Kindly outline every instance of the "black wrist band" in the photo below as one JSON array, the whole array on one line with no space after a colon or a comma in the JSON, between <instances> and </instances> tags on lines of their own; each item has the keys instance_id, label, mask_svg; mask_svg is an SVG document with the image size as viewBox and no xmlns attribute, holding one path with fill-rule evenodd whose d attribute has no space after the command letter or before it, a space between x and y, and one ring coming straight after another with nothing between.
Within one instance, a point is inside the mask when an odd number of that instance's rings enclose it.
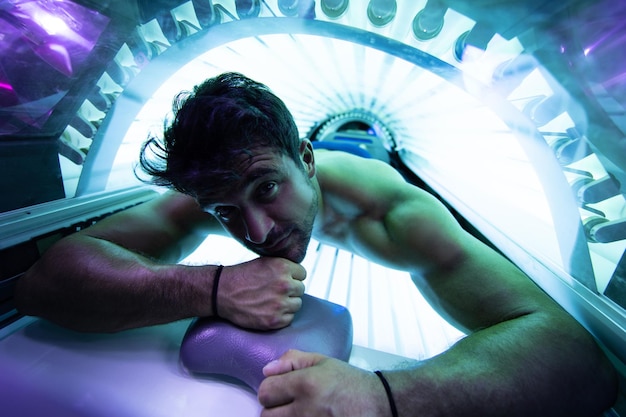
<instances>
[{"instance_id":1,"label":"black wrist band","mask_svg":"<svg viewBox=\"0 0 626 417\"><path fill-rule=\"evenodd\" d=\"M388 382L384 376L381 371L378 370L374 372L378 377L382 383L389 401L392 417L398 417L398 414L395 402Z\"/></svg>"},{"instance_id":2,"label":"black wrist band","mask_svg":"<svg viewBox=\"0 0 626 417\"><path fill-rule=\"evenodd\" d=\"M215 317L219 317L218 313L217 304L217 297L219 281L221 276L221 273L224 267L223 265L219 265L216 270L213 282L212 295L212 306L213 316Z\"/></svg>"}]
</instances>

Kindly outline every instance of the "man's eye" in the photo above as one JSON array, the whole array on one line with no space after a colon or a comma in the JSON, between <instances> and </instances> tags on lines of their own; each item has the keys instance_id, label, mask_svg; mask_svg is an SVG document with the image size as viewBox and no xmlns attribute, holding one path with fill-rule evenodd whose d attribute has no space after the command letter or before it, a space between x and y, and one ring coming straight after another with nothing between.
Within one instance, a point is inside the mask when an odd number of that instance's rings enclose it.
<instances>
[{"instance_id":1,"label":"man's eye","mask_svg":"<svg viewBox=\"0 0 626 417\"><path fill-rule=\"evenodd\" d=\"M234 209L230 207L219 207L214 210L216 216L217 216L221 219L226 221L230 220L233 216L234 212Z\"/></svg>"},{"instance_id":2,"label":"man's eye","mask_svg":"<svg viewBox=\"0 0 626 417\"><path fill-rule=\"evenodd\" d=\"M269 198L274 195L278 188L277 183L273 182L268 182L263 184L259 187L259 188L257 192L259 197L264 198Z\"/></svg>"}]
</instances>

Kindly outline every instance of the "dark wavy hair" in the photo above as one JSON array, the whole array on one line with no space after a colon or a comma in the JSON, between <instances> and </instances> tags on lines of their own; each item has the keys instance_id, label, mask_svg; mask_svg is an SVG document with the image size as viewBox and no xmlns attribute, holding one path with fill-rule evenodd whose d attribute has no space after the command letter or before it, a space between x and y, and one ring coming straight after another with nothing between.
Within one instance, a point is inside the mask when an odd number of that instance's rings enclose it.
<instances>
[{"instance_id":1,"label":"dark wavy hair","mask_svg":"<svg viewBox=\"0 0 626 417\"><path fill-rule=\"evenodd\" d=\"M194 88L193 92L181 92L175 99L173 105L174 120L164 130L164 138L151 137L142 145L138 162L142 170L151 176L150 183L171 188L197 198L225 194L240 177L234 168L234 161L259 146L266 146L283 155L287 155L297 162L299 157L299 135L293 118L283 101L270 91L268 87L241 74L229 72L209 79Z\"/></svg>"}]
</instances>

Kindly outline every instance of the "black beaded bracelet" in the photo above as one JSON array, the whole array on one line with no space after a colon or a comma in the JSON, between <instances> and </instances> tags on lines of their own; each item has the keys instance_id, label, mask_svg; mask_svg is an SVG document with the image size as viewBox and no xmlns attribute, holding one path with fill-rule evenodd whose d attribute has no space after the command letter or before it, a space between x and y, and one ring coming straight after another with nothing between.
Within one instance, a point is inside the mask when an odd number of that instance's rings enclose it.
<instances>
[{"instance_id":1,"label":"black beaded bracelet","mask_svg":"<svg viewBox=\"0 0 626 417\"><path fill-rule=\"evenodd\" d=\"M212 306L213 316L215 317L219 317L218 313L217 304L217 297L219 281L221 276L222 271L224 267L223 265L219 265L216 270L213 282L212 295Z\"/></svg>"},{"instance_id":2,"label":"black beaded bracelet","mask_svg":"<svg viewBox=\"0 0 626 417\"><path fill-rule=\"evenodd\" d=\"M398 417L398 414L395 402L388 382L384 376L381 371L378 370L374 372L378 377L382 383L389 401L392 417Z\"/></svg>"}]
</instances>

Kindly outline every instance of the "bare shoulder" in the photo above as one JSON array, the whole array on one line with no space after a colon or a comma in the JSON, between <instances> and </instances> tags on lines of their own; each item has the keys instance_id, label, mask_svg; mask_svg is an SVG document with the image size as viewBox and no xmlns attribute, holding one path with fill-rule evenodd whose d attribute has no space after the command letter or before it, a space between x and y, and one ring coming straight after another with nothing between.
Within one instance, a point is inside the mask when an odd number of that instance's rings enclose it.
<instances>
[{"instance_id":1,"label":"bare shoulder","mask_svg":"<svg viewBox=\"0 0 626 417\"><path fill-rule=\"evenodd\" d=\"M112 215L85 229L75 235L79 240L81 236L91 237L106 240L133 251L159 258L168 258L179 257L179 253L186 253L188 248L194 247L210 234L225 234L224 230L210 214L203 212L193 198L174 192L167 192L150 201Z\"/></svg>"},{"instance_id":2,"label":"bare shoulder","mask_svg":"<svg viewBox=\"0 0 626 417\"><path fill-rule=\"evenodd\" d=\"M218 231L222 227L207 213L203 212L194 199L181 193L169 191L143 204L130 208L105 219L89 229L94 233L103 229L108 229L122 223L126 229L135 225L144 229L171 228L183 231L190 231L194 229L202 229L207 232Z\"/></svg>"},{"instance_id":3,"label":"bare shoulder","mask_svg":"<svg viewBox=\"0 0 626 417\"><path fill-rule=\"evenodd\" d=\"M404 179L395 169L385 162L375 159L369 159L338 151L316 151L316 162L318 177L322 190L326 193L340 194L348 197L352 196L356 199L378 196L380 198L385 197L387 200L407 185Z\"/></svg>"},{"instance_id":4,"label":"bare shoulder","mask_svg":"<svg viewBox=\"0 0 626 417\"><path fill-rule=\"evenodd\" d=\"M149 211L156 215L177 223L189 223L189 226L202 225L214 217L203 211L197 203L195 199L187 195L172 191L168 191L145 205L142 211Z\"/></svg>"},{"instance_id":5,"label":"bare shoulder","mask_svg":"<svg viewBox=\"0 0 626 417\"><path fill-rule=\"evenodd\" d=\"M445 206L431 194L406 181L400 173L388 164L378 160L365 159L339 152L330 156L330 152L321 155L318 176L324 199L324 231L334 239L350 242L349 249L361 255L398 269L415 271L432 262L445 264L458 253L460 241L464 240L462 231Z\"/></svg>"},{"instance_id":6,"label":"bare shoulder","mask_svg":"<svg viewBox=\"0 0 626 417\"><path fill-rule=\"evenodd\" d=\"M392 167L388 164L380 160L371 158L366 158L341 151L319 150L315 150L316 165L321 166L323 170L331 170L335 173L344 174L348 174L351 172L368 175L368 177L381 176L395 176L401 178L400 174Z\"/></svg>"},{"instance_id":7,"label":"bare shoulder","mask_svg":"<svg viewBox=\"0 0 626 417\"><path fill-rule=\"evenodd\" d=\"M447 211L432 194L408 182L394 167L380 160L364 158L343 152L333 151L326 151L320 152L316 151L317 176L324 196L335 196L354 203L367 210L371 214L385 214L394 209L409 204L414 213L437 211Z\"/></svg>"}]
</instances>

